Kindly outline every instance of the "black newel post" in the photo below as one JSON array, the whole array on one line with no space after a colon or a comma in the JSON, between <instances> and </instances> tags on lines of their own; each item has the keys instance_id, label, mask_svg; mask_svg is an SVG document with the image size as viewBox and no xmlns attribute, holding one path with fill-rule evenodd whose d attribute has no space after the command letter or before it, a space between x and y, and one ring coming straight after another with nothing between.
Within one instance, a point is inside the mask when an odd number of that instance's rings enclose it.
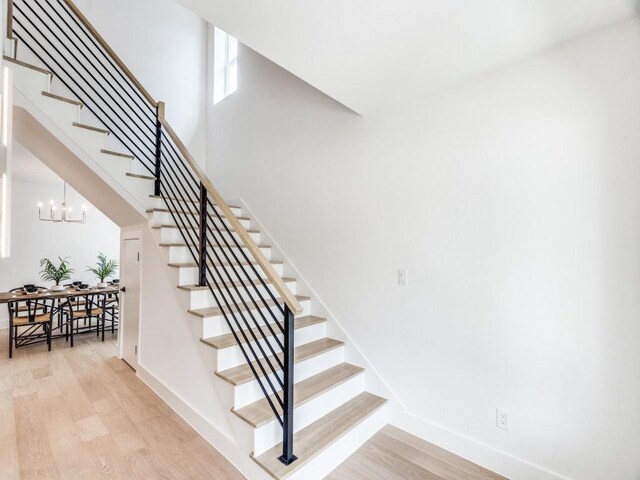
<instances>
[{"instance_id":1,"label":"black newel post","mask_svg":"<svg viewBox=\"0 0 640 480\"><path fill-rule=\"evenodd\" d=\"M285 303L284 322L284 393L283 428L283 454L279 459L283 464L288 465L298 459L293 453L293 427L294 405L294 315Z\"/></svg>"}]
</instances>

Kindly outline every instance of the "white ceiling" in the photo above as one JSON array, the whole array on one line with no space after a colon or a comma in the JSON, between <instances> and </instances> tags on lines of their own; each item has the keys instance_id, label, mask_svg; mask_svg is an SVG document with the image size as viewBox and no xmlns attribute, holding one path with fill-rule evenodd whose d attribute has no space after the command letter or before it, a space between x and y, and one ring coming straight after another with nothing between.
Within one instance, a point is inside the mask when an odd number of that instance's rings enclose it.
<instances>
[{"instance_id":1,"label":"white ceiling","mask_svg":"<svg viewBox=\"0 0 640 480\"><path fill-rule=\"evenodd\" d=\"M352 109L363 114L380 106L411 99L549 47L571 38L631 17L635 14L635 0L310 0L176 0L181 4L233 35L250 47Z\"/></svg>"}]
</instances>

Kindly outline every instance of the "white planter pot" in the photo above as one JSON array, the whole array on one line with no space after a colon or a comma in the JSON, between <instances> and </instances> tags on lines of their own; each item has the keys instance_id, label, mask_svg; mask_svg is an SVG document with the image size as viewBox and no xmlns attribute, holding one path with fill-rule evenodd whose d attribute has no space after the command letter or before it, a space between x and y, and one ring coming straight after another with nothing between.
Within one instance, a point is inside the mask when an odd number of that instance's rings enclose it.
<instances>
[{"instance_id":1,"label":"white planter pot","mask_svg":"<svg viewBox=\"0 0 640 480\"><path fill-rule=\"evenodd\" d=\"M104 282L102 282L97 284L97 287L102 289L107 288L108 288L108 283Z\"/></svg>"},{"instance_id":2,"label":"white planter pot","mask_svg":"<svg viewBox=\"0 0 640 480\"><path fill-rule=\"evenodd\" d=\"M65 289L65 287L61 285L55 285L50 288L51 291L56 292L64 291Z\"/></svg>"}]
</instances>

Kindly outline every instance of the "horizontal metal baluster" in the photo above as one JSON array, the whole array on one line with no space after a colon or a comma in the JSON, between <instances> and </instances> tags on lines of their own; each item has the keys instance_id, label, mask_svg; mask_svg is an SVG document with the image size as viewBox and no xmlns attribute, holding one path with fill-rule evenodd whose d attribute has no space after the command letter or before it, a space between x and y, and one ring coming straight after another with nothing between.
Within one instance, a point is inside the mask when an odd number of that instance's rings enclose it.
<instances>
[{"instance_id":1,"label":"horizontal metal baluster","mask_svg":"<svg viewBox=\"0 0 640 480\"><path fill-rule=\"evenodd\" d=\"M189 192L182 182L180 181L175 172L175 168L171 163L167 161L163 150L162 155L164 168L161 173L163 178L169 178L174 183L176 191L179 192L175 195L175 199L182 202L179 209L176 211L188 213L196 219L196 228L200 223L198 211L194 208L197 204L197 196L195 200L190 196Z\"/></svg>"},{"instance_id":2,"label":"horizontal metal baluster","mask_svg":"<svg viewBox=\"0 0 640 480\"><path fill-rule=\"evenodd\" d=\"M284 368L281 360L266 337L260 326L249 307L244 298L240 293L226 268L222 267L222 270L227 278L227 280L244 306L253 323L260 333L267 344L269 349L274 356L280 368ZM271 362L267 357L267 355L252 328L247 321L246 325L249 332L254 339L263 356L274 374L276 374L276 370ZM211 249L219 264L224 265L224 263L221 259L216 250ZM207 250L207 257L213 261L213 259ZM231 263L228 256L224 255L228 263ZM278 376L277 379L281 386L283 385ZM221 275L221 281L225 282ZM244 314L241 315L244 321ZM236 304L239 302L235 301L233 302Z\"/></svg>"},{"instance_id":3,"label":"horizontal metal baluster","mask_svg":"<svg viewBox=\"0 0 640 480\"><path fill-rule=\"evenodd\" d=\"M238 268L245 274L246 278L263 301L266 307L260 307L254 298L249 288L245 285L244 281L245 281L237 271L236 267L232 268L238 280L251 300L256 309L263 320L267 328L275 339L280 349L283 349L283 344L277 336L270 323L262 311L262 308L267 308L270 312L271 316L277 325L278 321L268 305L264 300L246 270L242 268L241 261L234 252L233 249L219 231L218 232L222 239L233 256L235 261L238 265ZM220 243L215 235L216 230L211 231L214 240L229 262L231 262L225 252L224 248ZM214 246L210 241L212 247Z\"/></svg>"},{"instance_id":4,"label":"horizontal metal baluster","mask_svg":"<svg viewBox=\"0 0 640 480\"><path fill-rule=\"evenodd\" d=\"M154 115L155 113L154 109L155 105L152 107L147 100L130 80L126 76L120 69L118 66L93 36L79 20L76 16L63 1L57 0L62 5L63 9L85 35L89 38L96 48L109 62L126 83L131 86L134 91L138 96L144 106L148 108L151 114Z\"/></svg>"},{"instance_id":5,"label":"horizontal metal baluster","mask_svg":"<svg viewBox=\"0 0 640 480\"><path fill-rule=\"evenodd\" d=\"M49 25L49 23L55 24L55 22L45 22L42 18L29 4L24 4L42 24L47 30L82 68L109 98L111 102L105 100L101 94L87 81L73 63L67 60L68 65L79 77L83 79L88 88L94 88L95 95L107 106L112 106L112 103L119 105L117 101L98 79L90 72L85 63L80 61L74 52L67 46L67 42L62 41ZM138 134L120 114L112 107L111 111L128 129L135 138L153 154L156 153L147 144L153 144L153 138L142 139ZM41 36L48 41L50 46L63 58L65 57L58 47L41 31L39 27L32 22L32 25ZM125 136L127 135L118 124L114 122ZM15 8L24 15L24 13L17 4ZM88 97L83 103L88 103Z\"/></svg>"},{"instance_id":6,"label":"horizontal metal baluster","mask_svg":"<svg viewBox=\"0 0 640 480\"><path fill-rule=\"evenodd\" d=\"M190 241L186 241L187 247L191 243L196 243L197 238L195 235L197 223L193 215L179 215L180 210L176 208L177 198L175 187L167 176L161 184L161 188L166 192L166 195L162 197L169 208L170 215L175 219L180 217L181 221L180 224L176 221L176 227L181 227L189 237ZM173 211L170 210L172 206Z\"/></svg>"},{"instance_id":7,"label":"horizontal metal baluster","mask_svg":"<svg viewBox=\"0 0 640 480\"><path fill-rule=\"evenodd\" d=\"M14 28L14 33L18 39L30 49L34 54L49 70L54 71L56 70L39 54L34 50L23 36ZM144 154L142 157L137 157L141 162L144 168L152 174L155 172L141 159L145 158L144 152L132 142L135 145L129 145L120 137L116 131L113 131L114 135L133 152L137 150ZM82 95L78 94L73 86L72 86L59 75L57 77L77 98L81 99ZM101 106L96 104L95 106L109 121L114 122L109 115ZM96 117L101 118L100 114L89 104L85 102L85 105ZM14 17L14 22L24 28L19 19ZM32 40L39 45L42 50L46 50L37 40L32 37ZM76 85L88 98L89 96L82 87ZM59 63L52 58L52 61L57 64ZM148 158L147 159L148 163L152 163ZM123 133L124 137L129 137Z\"/></svg>"},{"instance_id":8,"label":"horizontal metal baluster","mask_svg":"<svg viewBox=\"0 0 640 480\"><path fill-rule=\"evenodd\" d=\"M235 291L239 299L236 303L242 302L252 321L255 327L259 332L262 338L267 344L267 346L271 353L275 358L280 368L283 368L283 364L277 353L265 333L262 327L252 312L247 302L241 294L227 270L225 270L229 284ZM255 300L251 299L251 303L255 306L259 316L261 317L280 349L282 349L282 344L276 334L268 323L266 318ZM213 252L218 262L224 265L224 263L214 248ZM227 263L231 263L228 256L224 255ZM207 257L213 261L211 256L207 251ZM260 346L262 353L267 356ZM250 333L255 336L253 332ZM208 242L209 245L212 245Z\"/></svg>"},{"instance_id":9,"label":"horizontal metal baluster","mask_svg":"<svg viewBox=\"0 0 640 480\"><path fill-rule=\"evenodd\" d=\"M252 360L244 348L240 348L241 352L259 386L269 405L281 426L283 425L283 419L273 403L270 397L273 396L277 399L278 403L284 408L284 401L277 392L269 394L267 391L265 386L253 365L256 360ZM241 341L236 331L233 327L226 313L223 312L223 316L237 344L241 345ZM216 301L216 303L220 304L220 302L215 294L210 283L210 290Z\"/></svg>"},{"instance_id":10,"label":"horizontal metal baluster","mask_svg":"<svg viewBox=\"0 0 640 480\"><path fill-rule=\"evenodd\" d=\"M111 78L122 90L129 98L136 105L137 109L132 108L128 101L122 97L121 98L127 105L135 115L139 121L146 125L151 124L155 122L155 118L151 117L143 117L139 106L119 81L115 77L105 64L100 60L96 54L86 42L82 39L76 31L62 16L58 10L53 5L51 11L65 24L68 29L75 37L78 41L95 60L102 68L102 70L89 60L89 64L93 66L96 70L108 74ZM113 87L116 93L121 93L114 87ZM39 4L40 8L44 11L42 4ZM57 26L62 29L58 23L54 22ZM50 14L47 18L53 19ZM80 51L79 46L78 49Z\"/></svg>"},{"instance_id":11,"label":"horizontal metal baluster","mask_svg":"<svg viewBox=\"0 0 640 480\"><path fill-rule=\"evenodd\" d=\"M272 291L267 287L265 283L262 279L262 275L258 274L257 270L253 264L249 259L247 253L241 248L240 244L236 238L232 234L231 236L233 241L240 249L241 253L255 274L260 280L263 285L269 294L271 298L278 307L281 313L284 314L284 308L280 307L279 303L276 298ZM214 212L222 225L229 234L231 234L231 231L228 225L223 222L219 213L215 209ZM213 205L212 199L208 199L211 204Z\"/></svg>"},{"instance_id":12,"label":"horizontal metal baluster","mask_svg":"<svg viewBox=\"0 0 640 480\"><path fill-rule=\"evenodd\" d=\"M241 311L235 312L231 306L228 306L230 313L234 319L241 335L245 341L245 343L240 342L238 345L241 349L244 349L244 344L250 350L255 360L263 374L273 393L277 394L278 390L273 385L265 368L252 345L244 330L237 319L236 314L237 313L245 324L251 334L251 330ZM233 297L224 285L221 286L212 274L212 279L217 289L225 302L228 302L224 292L227 292L227 296L232 300L225 305L233 304ZM282 384L280 378L276 375L276 371L267 358L263 356L264 360L269 364L271 370L278 382ZM222 275L218 272L218 268L214 264L213 268L219 276L222 282ZM218 303L218 306L223 313L225 304ZM261 347L258 341L254 338L259 348ZM212 269L207 266L207 269L210 273ZM225 270L223 266L221 271ZM261 350L264 356L264 351Z\"/></svg>"},{"instance_id":13,"label":"horizontal metal baluster","mask_svg":"<svg viewBox=\"0 0 640 480\"><path fill-rule=\"evenodd\" d=\"M252 262L248 257L240 245L222 219L219 213L215 212L219 221L224 227L229 235L233 237L232 239L236 246L236 249L240 250L241 254L256 276L258 281L262 283L263 286L271 297L276 308L280 308L279 303L260 275L254 267ZM260 292L258 286L252 281L250 275L246 269L240 270L243 272L247 280L249 280L255 293L263 304L268 310L271 317L283 332L283 325L280 325L278 318L272 310L264 296ZM242 262L235 253L232 247L214 222L215 217L211 217L210 219L213 225L212 232L219 232L222 239L231 252L238 263Z\"/></svg>"},{"instance_id":14,"label":"horizontal metal baluster","mask_svg":"<svg viewBox=\"0 0 640 480\"><path fill-rule=\"evenodd\" d=\"M167 162L171 163L177 168L173 170L175 175L181 177L186 185L190 188L195 198L199 198L199 191L197 187L200 183L192 174L191 177L193 178L187 178L187 174L191 174L190 173L185 162L175 158L169 150L164 142L161 143L165 147L163 150L163 154ZM182 185L182 180L179 179Z\"/></svg>"}]
</instances>

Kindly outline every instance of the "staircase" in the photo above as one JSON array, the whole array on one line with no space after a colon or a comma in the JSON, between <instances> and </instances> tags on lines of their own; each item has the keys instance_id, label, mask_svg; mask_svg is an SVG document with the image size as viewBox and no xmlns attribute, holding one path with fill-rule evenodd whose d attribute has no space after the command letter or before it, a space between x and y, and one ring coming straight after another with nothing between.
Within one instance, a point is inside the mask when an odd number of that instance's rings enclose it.
<instances>
[{"instance_id":1,"label":"staircase","mask_svg":"<svg viewBox=\"0 0 640 480\"><path fill-rule=\"evenodd\" d=\"M201 323L201 343L213 352L212 379L223 398L229 399L228 412L239 447L265 471L265 478L321 479L387 423L387 400L367 391L365 369L345 361L347 344L328 336L328 319L314 315L313 298L298 294L298 280L284 276L285 263L276 259L278 254L267 242L241 204L228 206L164 118L164 104L155 101L70 0L45 2L9 1L9 33L14 47L3 60L13 73L14 105L28 113L137 210L148 217L155 242L166 253L166 263L189 307L180 321Z\"/></svg>"}]
</instances>

